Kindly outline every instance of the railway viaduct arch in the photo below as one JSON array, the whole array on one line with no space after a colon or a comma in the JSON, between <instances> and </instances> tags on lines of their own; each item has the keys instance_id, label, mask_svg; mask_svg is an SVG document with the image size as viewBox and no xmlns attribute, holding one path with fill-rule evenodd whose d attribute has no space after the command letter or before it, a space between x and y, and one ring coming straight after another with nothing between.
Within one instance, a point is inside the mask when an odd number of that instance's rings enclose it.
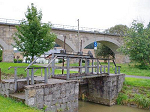
<instances>
[{"instance_id":1,"label":"railway viaduct arch","mask_svg":"<svg viewBox=\"0 0 150 112\"><path fill-rule=\"evenodd\" d=\"M91 31L87 31L81 30L80 33L80 38L82 41L82 49L84 48L91 43L93 43L95 40L100 42L109 47L115 54L116 62L119 63L124 63L129 62L129 58L128 57L121 54L122 53L117 52L117 49L123 44L123 40L122 37L116 36L117 35L112 35L100 33L95 33ZM0 45L3 50L3 62L13 62L14 54L12 45L14 42L12 37L13 35L16 31L15 24L5 23L0 23ZM66 50L72 52L78 52L80 43L78 39L77 30L73 29L57 28L53 28L52 26L52 32L56 34L57 36L56 43L63 47L64 42L64 37L66 37L66 42L65 40L66 46Z\"/></svg>"}]
</instances>

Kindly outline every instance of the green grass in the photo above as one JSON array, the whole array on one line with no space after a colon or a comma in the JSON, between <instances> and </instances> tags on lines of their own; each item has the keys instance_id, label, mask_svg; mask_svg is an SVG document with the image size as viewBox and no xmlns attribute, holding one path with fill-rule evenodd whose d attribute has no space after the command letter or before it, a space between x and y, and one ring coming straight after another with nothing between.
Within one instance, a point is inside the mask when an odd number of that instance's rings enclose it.
<instances>
[{"instance_id":1,"label":"green grass","mask_svg":"<svg viewBox=\"0 0 150 112\"><path fill-rule=\"evenodd\" d=\"M125 81L121 91L118 96L117 100L117 104L125 105L129 105L129 104L133 105L137 105L139 109L140 108L143 108L148 109L150 106L150 80L146 79L129 78L128 78L125 78Z\"/></svg>"},{"instance_id":2,"label":"green grass","mask_svg":"<svg viewBox=\"0 0 150 112\"><path fill-rule=\"evenodd\" d=\"M13 100L9 98L6 98L0 95L0 112L41 112L43 111L33 108L27 106L21 102L18 102Z\"/></svg>"},{"instance_id":3,"label":"green grass","mask_svg":"<svg viewBox=\"0 0 150 112\"><path fill-rule=\"evenodd\" d=\"M144 79L134 78L126 77L125 80L124 84L130 86L143 87L150 87L150 80L148 79Z\"/></svg>"},{"instance_id":4,"label":"green grass","mask_svg":"<svg viewBox=\"0 0 150 112\"><path fill-rule=\"evenodd\" d=\"M6 79L7 78L15 76L14 75L14 68L12 68L9 70L7 69L11 66L12 67L17 67L18 66L22 67L26 67L30 64L24 63L12 63L0 62L0 67L2 71L2 79ZM25 68L17 68L17 76L22 77L26 77L27 75L27 71L25 71ZM41 74L41 69L40 69L36 71L35 74L36 76L40 76ZM62 71L57 69L56 71L55 69L55 74L61 74L62 72ZM42 69L42 73L44 76L44 69ZM77 73L74 71L70 71L70 73ZM34 65L34 67L39 67L41 66ZM66 70L64 70L64 74L66 74ZM31 69L29 73L31 74Z\"/></svg>"}]
</instances>

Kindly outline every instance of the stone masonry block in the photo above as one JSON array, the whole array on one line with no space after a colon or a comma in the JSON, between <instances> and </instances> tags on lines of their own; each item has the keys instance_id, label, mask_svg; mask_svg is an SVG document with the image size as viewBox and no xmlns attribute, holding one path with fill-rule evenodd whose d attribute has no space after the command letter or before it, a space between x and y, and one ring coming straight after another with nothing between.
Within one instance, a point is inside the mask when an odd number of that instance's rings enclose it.
<instances>
[{"instance_id":1,"label":"stone masonry block","mask_svg":"<svg viewBox=\"0 0 150 112\"><path fill-rule=\"evenodd\" d=\"M30 98L31 97L35 97L36 93L36 90L34 89L30 89L32 90L28 90L28 97Z\"/></svg>"}]
</instances>

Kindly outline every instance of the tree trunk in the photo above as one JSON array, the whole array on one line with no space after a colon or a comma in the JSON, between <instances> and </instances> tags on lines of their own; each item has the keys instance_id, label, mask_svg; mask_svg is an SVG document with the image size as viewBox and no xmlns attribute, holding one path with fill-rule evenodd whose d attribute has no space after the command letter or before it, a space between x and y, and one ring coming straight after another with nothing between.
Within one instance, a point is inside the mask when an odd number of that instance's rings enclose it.
<instances>
[{"instance_id":1,"label":"tree trunk","mask_svg":"<svg viewBox=\"0 0 150 112\"><path fill-rule=\"evenodd\" d=\"M32 56L31 60L33 61L34 60L34 56Z\"/></svg>"}]
</instances>

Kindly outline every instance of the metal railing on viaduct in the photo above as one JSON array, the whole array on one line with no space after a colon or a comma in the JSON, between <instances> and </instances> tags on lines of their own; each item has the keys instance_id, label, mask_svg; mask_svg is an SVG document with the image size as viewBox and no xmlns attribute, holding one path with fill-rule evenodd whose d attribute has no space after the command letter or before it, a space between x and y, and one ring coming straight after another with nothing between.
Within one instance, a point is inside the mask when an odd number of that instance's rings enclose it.
<instances>
[{"instance_id":1,"label":"metal railing on viaduct","mask_svg":"<svg viewBox=\"0 0 150 112\"><path fill-rule=\"evenodd\" d=\"M80 32L84 32L97 33L103 34L114 35L118 36L118 35L114 33L110 33L106 32L106 29L91 28L85 27L80 27L79 30ZM50 23L52 29L59 29L66 30L77 31L78 29L78 27L76 26L65 25L57 24L52 24ZM19 25L20 24L22 20L18 20L10 19L0 18L0 24L4 24L15 25Z\"/></svg>"}]
</instances>

